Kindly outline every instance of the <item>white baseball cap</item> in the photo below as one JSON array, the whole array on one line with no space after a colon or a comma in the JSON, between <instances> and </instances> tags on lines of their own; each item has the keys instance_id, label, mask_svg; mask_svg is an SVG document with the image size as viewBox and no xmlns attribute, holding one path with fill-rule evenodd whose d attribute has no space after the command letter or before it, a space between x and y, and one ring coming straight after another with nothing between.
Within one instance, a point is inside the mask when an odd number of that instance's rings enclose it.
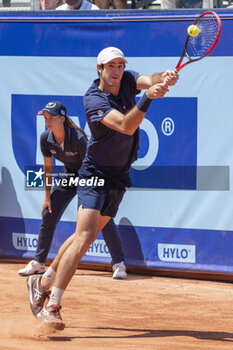
<instances>
[{"instance_id":1,"label":"white baseball cap","mask_svg":"<svg viewBox=\"0 0 233 350\"><path fill-rule=\"evenodd\" d=\"M119 58L121 58L126 64L127 62L127 60L126 60L124 55L123 52L119 49L115 47L108 47L104 49L98 54L97 60L97 64L102 65L100 64L105 64L109 62L114 59Z\"/></svg>"}]
</instances>

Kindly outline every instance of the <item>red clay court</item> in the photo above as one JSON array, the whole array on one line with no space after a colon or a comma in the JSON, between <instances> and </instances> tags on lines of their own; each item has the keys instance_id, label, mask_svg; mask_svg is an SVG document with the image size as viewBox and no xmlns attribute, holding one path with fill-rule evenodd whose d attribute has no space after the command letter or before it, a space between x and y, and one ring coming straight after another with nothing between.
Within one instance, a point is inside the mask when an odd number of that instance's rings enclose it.
<instances>
[{"instance_id":1,"label":"red clay court","mask_svg":"<svg viewBox=\"0 0 233 350\"><path fill-rule=\"evenodd\" d=\"M47 328L33 317L30 309L25 278L18 275L17 270L25 265L2 262L0 266L0 281L1 297L0 301L1 315L0 328L1 350L68 350L72 349L87 350L139 349L158 350L176 349L180 350L195 349L233 349L233 334L232 309L233 291L231 283L200 280L160 277L134 274L130 274L127 280L121 281L113 280L111 272L79 269L71 282L63 299L62 317L66 323L66 328L62 331L53 331Z\"/></svg>"}]
</instances>

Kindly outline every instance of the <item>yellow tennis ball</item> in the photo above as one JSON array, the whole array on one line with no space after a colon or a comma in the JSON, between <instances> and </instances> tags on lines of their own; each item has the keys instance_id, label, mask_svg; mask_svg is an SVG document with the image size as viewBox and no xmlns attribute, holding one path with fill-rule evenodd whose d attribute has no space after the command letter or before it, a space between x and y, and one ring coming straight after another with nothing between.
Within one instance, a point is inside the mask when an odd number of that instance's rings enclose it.
<instances>
[{"instance_id":1,"label":"yellow tennis ball","mask_svg":"<svg viewBox=\"0 0 233 350\"><path fill-rule=\"evenodd\" d=\"M190 25L188 28L188 34L193 37L195 37L199 34L199 30L198 26L194 25Z\"/></svg>"}]
</instances>

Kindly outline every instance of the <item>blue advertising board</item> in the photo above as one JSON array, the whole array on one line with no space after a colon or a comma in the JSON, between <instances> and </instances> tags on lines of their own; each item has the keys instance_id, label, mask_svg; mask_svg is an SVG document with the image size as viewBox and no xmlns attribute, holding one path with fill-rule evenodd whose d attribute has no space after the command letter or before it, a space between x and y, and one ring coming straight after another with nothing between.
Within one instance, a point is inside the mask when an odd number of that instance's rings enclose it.
<instances>
[{"instance_id":1,"label":"blue advertising board","mask_svg":"<svg viewBox=\"0 0 233 350\"><path fill-rule=\"evenodd\" d=\"M231 250L233 198L230 187L232 174L230 170L233 160L231 149L231 132L233 125L231 113L231 91L233 52L232 37L233 11L219 11L223 24L222 36L216 48L210 56L199 62L188 66L181 71L178 84L171 88L164 98L153 101L140 128L140 148L137 161L133 164L131 172L133 187L127 190L115 220L118 225L126 258L126 264L138 267L231 273L233 269ZM90 135L83 105L83 95L97 76L96 59L99 52L107 46L118 46L124 53L128 61L126 69L132 69L142 74L150 74L174 68L182 51L188 27L199 11L149 11L97 11L74 13L50 13L0 14L0 61L2 69L0 85L2 100L0 112L3 117L0 132L2 143L1 151L0 206L0 256L32 258L35 252L41 220L40 212L44 197L43 178L39 176L35 179L34 174L42 172L43 158L40 149L40 135L45 129L43 117L37 113L48 101L59 100L67 107L68 115ZM63 215L58 225L49 255L50 259L54 257L63 241L74 232L77 210L77 200L73 200ZM97 264L111 264L111 256L100 232L98 236L81 261ZM62 165L57 161L53 164L58 168Z\"/></svg>"}]
</instances>

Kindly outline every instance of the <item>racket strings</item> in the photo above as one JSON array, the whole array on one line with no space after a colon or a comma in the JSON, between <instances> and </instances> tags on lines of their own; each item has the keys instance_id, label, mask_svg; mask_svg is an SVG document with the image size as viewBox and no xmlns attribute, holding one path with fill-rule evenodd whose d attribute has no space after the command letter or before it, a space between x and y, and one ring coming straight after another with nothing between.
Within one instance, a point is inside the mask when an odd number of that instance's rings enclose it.
<instances>
[{"instance_id":1,"label":"racket strings","mask_svg":"<svg viewBox=\"0 0 233 350\"><path fill-rule=\"evenodd\" d=\"M195 37L190 37L186 50L189 57L189 58L193 59L197 59L202 57L206 55L206 54L213 44L214 43L218 33L219 29L218 23L215 17L216 16L203 16L196 24L199 29L199 34Z\"/></svg>"}]
</instances>

